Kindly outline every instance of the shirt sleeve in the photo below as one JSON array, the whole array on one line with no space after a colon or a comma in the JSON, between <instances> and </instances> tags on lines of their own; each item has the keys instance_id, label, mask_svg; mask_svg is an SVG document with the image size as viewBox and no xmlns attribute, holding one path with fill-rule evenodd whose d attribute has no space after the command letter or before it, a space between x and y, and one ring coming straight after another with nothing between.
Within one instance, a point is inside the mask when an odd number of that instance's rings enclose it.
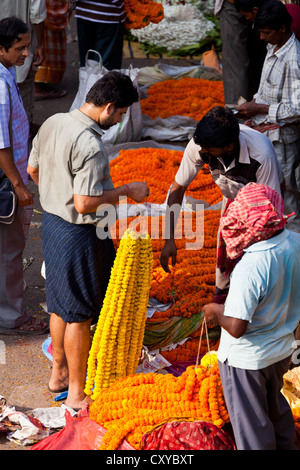
<instances>
[{"instance_id":1,"label":"shirt sleeve","mask_svg":"<svg viewBox=\"0 0 300 470\"><path fill-rule=\"evenodd\" d=\"M195 143L193 139L191 139L186 148L184 152L182 160L179 168L177 173L175 177L175 181L180 185L184 187L188 187L189 185L194 179L203 166L204 163L200 156L199 152L201 147Z\"/></svg>"},{"instance_id":2,"label":"shirt sleeve","mask_svg":"<svg viewBox=\"0 0 300 470\"><path fill-rule=\"evenodd\" d=\"M264 289L260 276L256 275L254 270L247 265L246 268L242 269L241 270L237 264L231 276L229 292L225 304L224 315L227 316L251 322L254 313L259 303L260 299L263 295Z\"/></svg>"},{"instance_id":3,"label":"shirt sleeve","mask_svg":"<svg viewBox=\"0 0 300 470\"><path fill-rule=\"evenodd\" d=\"M106 158L104 157L102 152L98 150L98 152L88 157L84 160L83 165L76 169L73 169L74 176L73 187L73 193L76 194L90 196L101 196L103 193L105 181L110 178L108 171Z\"/></svg>"},{"instance_id":4,"label":"shirt sleeve","mask_svg":"<svg viewBox=\"0 0 300 470\"><path fill-rule=\"evenodd\" d=\"M270 122L281 125L290 124L295 122L299 122L300 110L300 64L297 56L296 56L286 63L286 69L284 73L285 77L284 85L282 89L282 98L278 103L270 105L268 115Z\"/></svg>"},{"instance_id":5,"label":"shirt sleeve","mask_svg":"<svg viewBox=\"0 0 300 470\"><path fill-rule=\"evenodd\" d=\"M0 79L0 149L8 148L11 146L10 139L9 126L10 110L10 106L9 95L6 82L2 79Z\"/></svg>"}]
</instances>

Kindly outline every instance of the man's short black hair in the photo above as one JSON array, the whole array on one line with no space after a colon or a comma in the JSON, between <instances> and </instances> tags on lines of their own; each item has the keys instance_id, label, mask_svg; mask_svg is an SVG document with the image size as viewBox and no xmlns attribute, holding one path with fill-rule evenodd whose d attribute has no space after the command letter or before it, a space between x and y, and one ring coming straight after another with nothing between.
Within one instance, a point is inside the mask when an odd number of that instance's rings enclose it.
<instances>
[{"instance_id":1,"label":"man's short black hair","mask_svg":"<svg viewBox=\"0 0 300 470\"><path fill-rule=\"evenodd\" d=\"M8 51L16 41L21 41L20 34L27 34L29 31L29 26L20 19L15 16L5 18L0 21L0 46L3 46L6 51Z\"/></svg>"},{"instance_id":2,"label":"man's short black hair","mask_svg":"<svg viewBox=\"0 0 300 470\"><path fill-rule=\"evenodd\" d=\"M255 20L255 28L260 29L268 28L272 30L279 30L283 26L285 26L287 30L291 30L292 18L287 9L285 5L279 0L269 0L261 6L257 14Z\"/></svg>"},{"instance_id":3,"label":"man's short black hair","mask_svg":"<svg viewBox=\"0 0 300 470\"><path fill-rule=\"evenodd\" d=\"M111 71L106 74L93 85L86 97L86 102L91 103L98 107L101 107L112 102L115 108L121 108L128 107L139 100L139 95L136 87L134 86L130 77L118 71Z\"/></svg>"},{"instance_id":4,"label":"man's short black hair","mask_svg":"<svg viewBox=\"0 0 300 470\"><path fill-rule=\"evenodd\" d=\"M239 123L230 109L226 107L217 106L211 109L198 123L194 134L194 142L204 148L210 148L214 147L221 148L231 144L237 142L239 137Z\"/></svg>"}]
</instances>

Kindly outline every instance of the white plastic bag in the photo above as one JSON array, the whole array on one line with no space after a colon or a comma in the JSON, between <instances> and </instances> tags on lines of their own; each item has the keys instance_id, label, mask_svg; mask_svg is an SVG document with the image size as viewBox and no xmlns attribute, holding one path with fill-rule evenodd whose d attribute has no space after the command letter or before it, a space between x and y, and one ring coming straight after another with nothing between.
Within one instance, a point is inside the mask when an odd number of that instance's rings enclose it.
<instances>
[{"instance_id":1,"label":"white plastic bag","mask_svg":"<svg viewBox=\"0 0 300 470\"><path fill-rule=\"evenodd\" d=\"M115 125L105 132L102 138L104 145L113 145L125 142L137 142L140 140L142 131L142 115L140 102L132 103L127 112L123 117L122 122ZM103 65L101 55L96 51L90 50L87 52L85 66L80 68L79 73L79 84L78 91L72 104L70 111L76 108L80 108L84 103L88 92L95 82L109 72ZM131 68L127 69L122 69L119 71L130 77L135 87L138 89L138 77L139 69L135 68ZM88 58L90 51L99 57L99 61L92 60Z\"/></svg>"}]
</instances>

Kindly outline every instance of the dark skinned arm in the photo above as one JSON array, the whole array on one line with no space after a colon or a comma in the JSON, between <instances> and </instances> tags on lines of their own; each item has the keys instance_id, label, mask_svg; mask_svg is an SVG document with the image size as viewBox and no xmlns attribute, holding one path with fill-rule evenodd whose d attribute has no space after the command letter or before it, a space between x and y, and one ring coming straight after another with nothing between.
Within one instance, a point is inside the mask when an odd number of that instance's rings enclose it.
<instances>
[{"instance_id":1,"label":"dark skinned arm","mask_svg":"<svg viewBox=\"0 0 300 470\"><path fill-rule=\"evenodd\" d=\"M204 306L202 310L203 310L208 326L214 327L219 325L226 330L229 334L235 338L239 338L245 334L246 330L249 322L248 321L224 315L224 305L219 304L215 303L211 303Z\"/></svg>"},{"instance_id":2,"label":"dark skinned arm","mask_svg":"<svg viewBox=\"0 0 300 470\"><path fill-rule=\"evenodd\" d=\"M175 206L178 209L180 208L183 200L184 194L187 188L180 185L175 181L174 181L168 197L166 215L166 238L164 246L161 253L160 261L161 265L166 272L170 273L169 264L169 260L171 257L172 263L173 268L176 263L177 254L177 250L174 237L175 237L175 229L179 214L179 210L178 211L174 211Z\"/></svg>"}]
</instances>

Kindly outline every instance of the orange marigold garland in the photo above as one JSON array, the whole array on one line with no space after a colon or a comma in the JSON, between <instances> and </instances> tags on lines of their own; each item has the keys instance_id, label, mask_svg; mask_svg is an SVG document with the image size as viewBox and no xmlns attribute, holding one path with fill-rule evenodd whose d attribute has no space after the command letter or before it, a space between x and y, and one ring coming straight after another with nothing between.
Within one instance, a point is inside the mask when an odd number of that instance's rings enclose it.
<instances>
[{"instance_id":1,"label":"orange marigold garland","mask_svg":"<svg viewBox=\"0 0 300 470\"><path fill-rule=\"evenodd\" d=\"M100 449L105 450L114 450L118 448L124 438L134 447L139 450L143 434L164 421L179 419L203 420L210 421L220 428L229 420L221 385L218 366L210 362L207 364L197 366L189 366L181 376L176 377L171 374L138 374L130 376L116 382L108 389L102 390L90 407L90 417L106 429Z\"/></svg>"},{"instance_id":2,"label":"orange marigold garland","mask_svg":"<svg viewBox=\"0 0 300 470\"><path fill-rule=\"evenodd\" d=\"M178 115L190 117L198 121L211 109L215 106L224 106L225 102L224 97L224 89L223 82L190 77L185 77L180 79L171 79L158 82L150 86L147 91L148 97L141 100L141 107L143 114L147 115L152 119L159 117L164 119L174 115Z\"/></svg>"},{"instance_id":3,"label":"orange marigold garland","mask_svg":"<svg viewBox=\"0 0 300 470\"><path fill-rule=\"evenodd\" d=\"M125 27L127 29L140 29L145 27L150 23L159 23L164 17L164 12L163 5L154 1L150 0L125 0L124 4L126 16Z\"/></svg>"}]
</instances>

